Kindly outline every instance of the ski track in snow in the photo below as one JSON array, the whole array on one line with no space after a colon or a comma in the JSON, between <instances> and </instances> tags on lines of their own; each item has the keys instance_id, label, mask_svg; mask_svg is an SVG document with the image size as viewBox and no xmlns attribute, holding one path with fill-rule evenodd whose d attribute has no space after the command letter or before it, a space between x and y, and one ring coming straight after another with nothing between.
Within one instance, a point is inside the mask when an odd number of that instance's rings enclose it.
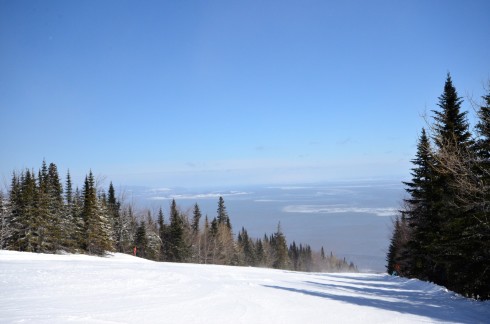
<instances>
[{"instance_id":1,"label":"ski track in snow","mask_svg":"<svg viewBox=\"0 0 490 324\"><path fill-rule=\"evenodd\" d=\"M104 258L82 255L55 255L0 251L0 323L253 323L490 323L490 302L479 302L463 298L438 286L428 283L380 274L340 274L306 273L258 268L166 263L159 263L121 254L112 255Z\"/></svg>"}]
</instances>

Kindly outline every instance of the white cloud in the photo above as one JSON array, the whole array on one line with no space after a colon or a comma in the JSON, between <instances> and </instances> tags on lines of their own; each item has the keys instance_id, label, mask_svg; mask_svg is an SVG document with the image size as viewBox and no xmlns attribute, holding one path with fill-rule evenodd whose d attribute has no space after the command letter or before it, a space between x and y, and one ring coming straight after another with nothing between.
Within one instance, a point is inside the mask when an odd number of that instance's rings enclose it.
<instances>
[{"instance_id":1,"label":"white cloud","mask_svg":"<svg viewBox=\"0 0 490 324\"><path fill-rule=\"evenodd\" d=\"M373 208L369 207L350 207L343 205L288 205L283 208L283 212L296 213L324 213L328 214L339 213L363 213L374 214L378 216L392 216L397 214L397 209L392 207Z\"/></svg>"},{"instance_id":2,"label":"white cloud","mask_svg":"<svg viewBox=\"0 0 490 324\"><path fill-rule=\"evenodd\" d=\"M182 199L209 199L223 197L246 195L251 194L248 192L230 191L232 192L224 193L212 193L190 194L174 194L166 196L161 196L151 197L148 199L155 200L168 200L177 199L175 200Z\"/></svg>"}]
</instances>

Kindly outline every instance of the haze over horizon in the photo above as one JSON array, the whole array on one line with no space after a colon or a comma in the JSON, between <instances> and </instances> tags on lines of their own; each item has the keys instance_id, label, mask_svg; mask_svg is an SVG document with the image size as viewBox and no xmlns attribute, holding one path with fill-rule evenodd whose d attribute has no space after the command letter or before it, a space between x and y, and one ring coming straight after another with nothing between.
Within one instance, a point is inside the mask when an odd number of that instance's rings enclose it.
<instances>
[{"instance_id":1,"label":"haze over horizon","mask_svg":"<svg viewBox=\"0 0 490 324\"><path fill-rule=\"evenodd\" d=\"M83 1L1 1L0 9L0 137L4 139L4 152L0 166L1 179L8 184L12 171L40 167L43 160L56 163L63 178L69 168L75 183L81 184L90 169L118 185L179 186L185 187L293 183L362 178L405 178L409 173L418 135L425 123L421 115L437 107L437 98L442 92L446 74L450 72L460 95L465 97L464 109L471 110L466 96L477 99L484 94L483 86L489 79L490 46L488 40L490 3L486 1L378 1L366 3L353 1L263 2L230 3L226 1L183 2Z\"/></svg>"}]
</instances>

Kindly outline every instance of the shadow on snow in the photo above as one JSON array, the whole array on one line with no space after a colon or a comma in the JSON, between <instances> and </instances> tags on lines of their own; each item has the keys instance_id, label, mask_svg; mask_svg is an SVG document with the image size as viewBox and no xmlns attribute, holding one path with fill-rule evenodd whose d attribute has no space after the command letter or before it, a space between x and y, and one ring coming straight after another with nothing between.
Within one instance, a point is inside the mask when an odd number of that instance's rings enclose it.
<instances>
[{"instance_id":1,"label":"shadow on snow","mask_svg":"<svg viewBox=\"0 0 490 324\"><path fill-rule=\"evenodd\" d=\"M312 289L302 289L273 285L263 285L264 287L276 289L344 302L350 304L427 317L436 320L447 322L454 322L483 323L487 321L490 312L478 302L471 300L466 300L462 304L460 299L456 304L456 299L462 298L439 292L435 294L420 288L420 282L401 278L380 277L362 278L357 278L345 276L328 276L328 282L308 281L303 282ZM343 279L348 281L339 281L334 279ZM433 289L440 290L435 285Z\"/></svg>"}]
</instances>

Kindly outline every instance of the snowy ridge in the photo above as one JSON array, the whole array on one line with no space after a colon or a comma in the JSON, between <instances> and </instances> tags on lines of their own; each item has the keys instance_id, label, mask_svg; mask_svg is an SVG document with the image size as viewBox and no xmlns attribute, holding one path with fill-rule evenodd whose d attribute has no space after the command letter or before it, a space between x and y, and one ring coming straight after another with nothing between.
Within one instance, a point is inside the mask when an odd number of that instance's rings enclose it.
<instances>
[{"instance_id":1,"label":"snowy ridge","mask_svg":"<svg viewBox=\"0 0 490 324\"><path fill-rule=\"evenodd\" d=\"M159 263L121 254L115 254L104 258L82 255L55 255L0 251L0 323L28 322L33 323L238 323L422 323L486 323L490 317L490 303L468 300L433 284L379 274L339 274L305 273L266 269L189 264Z\"/></svg>"}]
</instances>

